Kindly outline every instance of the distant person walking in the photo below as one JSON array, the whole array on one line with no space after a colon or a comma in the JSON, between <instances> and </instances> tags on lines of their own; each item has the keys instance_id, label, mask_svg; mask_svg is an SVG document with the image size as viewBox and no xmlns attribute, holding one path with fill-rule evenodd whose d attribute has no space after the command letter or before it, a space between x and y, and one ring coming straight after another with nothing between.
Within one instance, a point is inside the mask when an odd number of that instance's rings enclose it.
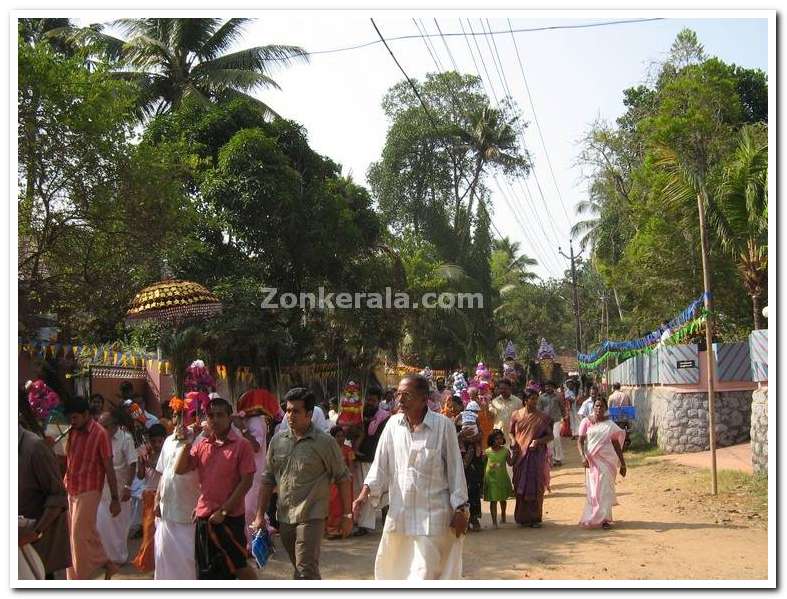
<instances>
[{"instance_id":1,"label":"distant person walking","mask_svg":"<svg viewBox=\"0 0 787 599\"><path fill-rule=\"evenodd\" d=\"M613 393L609 397L609 407L619 407L630 406L632 405L630 396L626 393L621 390L621 384L617 382L613 384Z\"/></svg>"},{"instance_id":2,"label":"distant person walking","mask_svg":"<svg viewBox=\"0 0 787 599\"><path fill-rule=\"evenodd\" d=\"M382 398L382 390L378 387L371 387L366 393L363 410L361 434L357 441L355 459L353 466L353 496L357 496L371 467L381 435L391 415L388 411L380 407L380 402ZM357 524L358 528L353 535L361 536L376 529L376 509L367 502L359 514ZM383 508L387 507L387 497L384 497L379 507Z\"/></svg>"},{"instance_id":3,"label":"distant person walking","mask_svg":"<svg viewBox=\"0 0 787 599\"><path fill-rule=\"evenodd\" d=\"M391 417L378 446L374 461L361 490L353 505L353 512L357 515L367 501L376 502L388 490L390 504L375 562L375 580L461 579L463 537L468 521L468 493L455 424L446 417L428 409L429 381L421 375L408 375L401 380L396 394L402 411Z\"/></svg>"},{"instance_id":4,"label":"distant person walking","mask_svg":"<svg viewBox=\"0 0 787 599\"><path fill-rule=\"evenodd\" d=\"M339 533L346 538L352 530L352 484L350 474L336 440L318 428L312 421L316 398L314 393L306 388L297 387L288 391L285 396L287 428L273 436L268 449L266 470L263 474L255 522L251 527L258 529L265 526L265 515L274 487L278 487L277 517L280 537L294 568L293 578L297 580L320 579L319 560L321 543L329 510L330 486L332 482L337 485L342 507L342 516L339 526Z\"/></svg>"},{"instance_id":5,"label":"distant person walking","mask_svg":"<svg viewBox=\"0 0 787 599\"><path fill-rule=\"evenodd\" d=\"M551 419L552 423L553 440L548 445L548 449L551 450L553 466L561 466L564 457L561 438L560 434L560 430L565 413L565 407L564 402L556 392L555 385L551 380L544 383L544 392L540 395L537 408Z\"/></svg>"},{"instance_id":6,"label":"distant person walking","mask_svg":"<svg viewBox=\"0 0 787 599\"><path fill-rule=\"evenodd\" d=\"M515 521L522 527L540 528L542 521L543 501L549 478L549 465L546 448L553 436L550 417L537 409L538 393L535 389L526 389L525 394L525 406L513 414L510 431L515 440L512 446L513 478L513 485L516 496Z\"/></svg>"},{"instance_id":7,"label":"distant person walking","mask_svg":"<svg viewBox=\"0 0 787 599\"><path fill-rule=\"evenodd\" d=\"M586 501L579 525L590 528L599 527L607 529L613 524L612 506L616 504L615 481L618 470L624 478L627 471L622 449L626 433L606 416L607 408L605 400L599 397L595 402L593 414L581 422L577 446L585 468L586 478Z\"/></svg>"},{"instance_id":8,"label":"distant person walking","mask_svg":"<svg viewBox=\"0 0 787 599\"><path fill-rule=\"evenodd\" d=\"M112 462L112 448L109 435L103 427L92 419L89 402L83 398L76 398L65 404L64 411L71 424L66 444L66 470L65 485L68 493L69 511L69 528L72 564L67 570L67 579L91 579L99 568L103 568L108 580L119 570L106 554L97 527L97 514L105 479L108 485L110 497L109 512L115 518L121 513L121 507L117 482Z\"/></svg>"},{"instance_id":9,"label":"distant person walking","mask_svg":"<svg viewBox=\"0 0 787 599\"><path fill-rule=\"evenodd\" d=\"M97 524L104 548L109 558L119 566L124 564L129 560L128 538L132 515L131 500L133 482L136 477L138 453L131 434L121 428L118 417L110 412L106 411L99 416L99 422L110 436L112 446L113 466L120 494L121 513L116 516L110 513L111 496L109 486L105 484L97 516Z\"/></svg>"},{"instance_id":10,"label":"distant person walking","mask_svg":"<svg viewBox=\"0 0 787 599\"><path fill-rule=\"evenodd\" d=\"M196 469L199 476L201 491L196 508L196 551L197 573L199 579L257 579L255 572L248 562L245 516L245 495L251 487L255 470L254 453L249 441L237 434L231 427L231 406L224 398L216 397L209 401L207 418L210 432L193 444L187 440L178 457L175 469L176 474L185 474Z\"/></svg>"},{"instance_id":11,"label":"distant person walking","mask_svg":"<svg viewBox=\"0 0 787 599\"><path fill-rule=\"evenodd\" d=\"M506 438L506 446L510 447L514 438L511 435L511 418L514 412L515 412L523 407L522 400L512 394L512 384L506 379L501 379L498 383L498 387L500 394L491 401L488 410L493 419L493 427L503 431Z\"/></svg>"},{"instance_id":12,"label":"distant person walking","mask_svg":"<svg viewBox=\"0 0 787 599\"><path fill-rule=\"evenodd\" d=\"M580 424L582 419L589 417L593 412L594 406L596 401L600 396L598 386L593 383L590 388L588 397L582 403L578 411L578 415L580 419Z\"/></svg>"}]
</instances>

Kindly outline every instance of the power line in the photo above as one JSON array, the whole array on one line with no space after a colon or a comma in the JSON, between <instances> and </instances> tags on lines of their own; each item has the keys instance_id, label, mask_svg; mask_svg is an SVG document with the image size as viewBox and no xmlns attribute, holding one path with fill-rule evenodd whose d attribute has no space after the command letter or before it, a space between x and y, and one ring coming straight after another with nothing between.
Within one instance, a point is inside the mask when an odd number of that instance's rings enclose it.
<instances>
[{"instance_id":1,"label":"power line","mask_svg":"<svg viewBox=\"0 0 787 599\"><path fill-rule=\"evenodd\" d=\"M547 271L554 275L553 265L557 263L556 258L547 250L541 244L539 236L530 234L527 230L524 230L527 239L533 239L532 246L534 253L541 254L540 262ZM480 48L474 38L475 45L479 53L479 58L487 75L486 79L482 78L469 37L465 35L465 39L477 76L486 90L487 85L496 102L499 104L495 90L488 73ZM538 221L541 229L545 229L539 214L535 209L534 205L528 196L524 196L530 208ZM461 29L465 31L461 17L459 21ZM523 217L523 222L533 222ZM554 260L552 264L548 263L550 259ZM468 27L472 27L469 21L468 19ZM516 207L516 201L512 204ZM515 198L517 195L512 191ZM498 186L503 188L498 182Z\"/></svg>"},{"instance_id":2,"label":"power line","mask_svg":"<svg viewBox=\"0 0 787 599\"><path fill-rule=\"evenodd\" d=\"M385 47L388 51L395 63L406 79L411 88L420 102L429 120L436 132L440 131L433 117L417 88L407 74L388 45L378 28L373 18L370 19L370 20Z\"/></svg>"},{"instance_id":3,"label":"power line","mask_svg":"<svg viewBox=\"0 0 787 599\"><path fill-rule=\"evenodd\" d=\"M376 24L372 17L370 20L382 42L388 51L395 63L402 73L413 91L419 100L430 122L436 133L439 133L439 129L431 113L416 87L401 65L396 57L388 45L385 39ZM483 207L489 219L490 224L502 241L503 237L492 221L492 219L484 203L479 200L479 204Z\"/></svg>"},{"instance_id":4,"label":"power line","mask_svg":"<svg viewBox=\"0 0 787 599\"><path fill-rule=\"evenodd\" d=\"M498 74L504 90L509 97L514 97L505 78L503 65L495 43L494 50L490 42L490 36L485 39L496 68L496 70L499 62ZM531 165L531 170L538 189L541 200L546 212L546 216L553 233L558 240L561 237L554 223L554 218L541 188L535 165ZM524 129L520 124L519 131L523 145L526 142ZM483 31L483 21L481 21L481 26ZM489 24L487 19L487 26Z\"/></svg>"},{"instance_id":5,"label":"power line","mask_svg":"<svg viewBox=\"0 0 787 599\"><path fill-rule=\"evenodd\" d=\"M511 24L510 19L507 19L517 58L532 110L534 119L544 151L548 166L562 207L568 222L572 222L559 189L551 162L536 113L535 108L529 86L526 77L525 72Z\"/></svg>"},{"instance_id":6,"label":"power line","mask_svg":"<svg viewBox=\"0 0 787 599\"><path fill-rule=\"evenodd\" d=\"M425 46L433 61L441 72L444 70L438 56L436 51L426 35L421 34ZM421 27L416 19L412 17L412 20L420 34L421 31Z\"/></svg>"},{"instance_id":7,"label":"power line","mask_svg":"<svg viewBox=\"0 0 787 599\"><path fill-rule=\"evenodd\" d=\"M492 174L493 179L510 210L515 220L527 239L533 239L532 248L539 261L550 274L555 274L547 259L553 257L548 250L541 245L541 238L537 235L532 235L524 224L527 220L522 213L517 211L515 202L510 201L508 197L503 190L504 185L500 183L497 174ZM447 41L443 38L448 56L458 73L458 67ZM475 58L469 45L469 38L464 38L468 43L468 47L477 71L477 66L475 62ZM509 182L504 178L504 184L508 186L513 196L516 197L516 193L511 188ZM439 24L435 18L435 25L440 32ZM479 72L479 78L483 82ZM494 94L494 87L491 88ZM540 219L536 212L536 217ZM483 62L483 55L481 59Z\"/></svg>"},{"instance_id":8,"label":"power line","mask_svg":"<svg viewBox=\"0 0 787 599\"><path fill-rule=\"evenodd\" d=\"M474 42L479 55L479 59L487 76L488 85L497 104L500 105L495 89L488 71L486 67L486 63L482 52L477 42L474 37ZM535 205L530 194L528 188L528 193L524 196L542 231L546 231L546 227L541 219L540 213L535 209ZM544 251L546 256L553 260L553 265L557 265L557 259L548 249ZM479 77L481 77L468 39L466 38L467 43L473 59L474 64L476 64L476 71ZM544 205L547 215L552 216L545 201L542 193L542 202ZM524 132L520 126L519 132L522 139L523 145L525 142ZM552 267L547 265L547 260L543 260L542 262L545 267L552 272ZM550 220L553 229L553 233L559 237L552 221ZM535 167L531 164L531 171L536 178ZM468 18L468 26L472 32L472 25ZM506 83L501 75L500 80L505 87ZM521 180L519 178L517 180L523 192ZM511 96L510 90L503 89L507 92L508 96ZM517 194L511 189L511 191L515 198ZM460 24L464 31L464 27L461 24L461 17L460 19ZM535 238L540 240L537 234ZM558 272L561 270L558 264ZM498 75L500 75L500 71L498 69ZM527 185L527 181L525 179L525 185Z\"/></svg>"},{"instance_id":9,"label":"power line","mask_svg":"<svg viewBox=\"0 0 787 599\"><path fill-rule=\"evenodd\" d=\"M434 22L442 40L450 59L455 72L459 73L459 70L449 46L446 38L443 34L438 22L436 18L434 18Z\"/></svg>"},{"instance_id":10,"label":"power line","mask_svg":"<svg viewBox=\"0 0 787 599\"><path fill-rule=\"evenodd\" d=\"M525 33L545 31L581 29L621 25L642 23L665 20L663 18L645 18L641 19L636 19L609 21L596 23L590 23L571 25L560 25L515 29L512 33ZM345 47L307 52L292 55L296 57L301 56L320 55L329 54L366 48L381 43L381 40L374 40L357 44ZM416 39L421 36L409 35L393 37L387 41L394 41ZM441 35L448 37L461 36L466 34L457 32L449 32ZM489 32L492 35L506 35L510 33L510 30ZM290 59L290 57L268 59L271 61L285 61ZM427 37L436 37L440 34L427 34ZM486 35L473 33L472 35Z\"/></svg>"}]
</instances>

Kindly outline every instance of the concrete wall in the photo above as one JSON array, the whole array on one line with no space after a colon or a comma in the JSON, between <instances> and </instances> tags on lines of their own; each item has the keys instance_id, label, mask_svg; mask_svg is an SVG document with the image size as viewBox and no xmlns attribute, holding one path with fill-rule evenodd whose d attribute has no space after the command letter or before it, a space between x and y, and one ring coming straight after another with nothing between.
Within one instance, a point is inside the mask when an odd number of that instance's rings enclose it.
<instances>
[{"instance_id":1,"label":"concrete wall","mask_svg":"<svg viewBox=\"0 0 787 599\"><path fill-rule=\"evenodd\" d=\"M751 426L750 430L753 470L755 474L767 474L768 468L768 388L764 387L753 392L751 411Z\"/></svg>"},{"instance_id":2,"label":"concrete wall","mask_svg":"<svg viewBox=\"0 0 787 599\"><path fill-rule=\"evenodd\" d=\"M707 393L688 393L668 387L650 387L628 388L637 411L637 418L634 430L640 433L666 453L684 453L709 450ZM751 393L746 391L729 391L716 394L716 433L717 447L725 447L749 440L751 424Z\"/></svg>"}]
</instances>

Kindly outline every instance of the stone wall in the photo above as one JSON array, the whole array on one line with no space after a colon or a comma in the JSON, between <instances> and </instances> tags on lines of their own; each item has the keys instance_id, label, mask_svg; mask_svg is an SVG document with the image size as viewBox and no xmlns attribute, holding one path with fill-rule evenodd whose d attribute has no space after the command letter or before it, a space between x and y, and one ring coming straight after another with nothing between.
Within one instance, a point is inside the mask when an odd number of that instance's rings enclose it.
<instances>
[{"instance_id":1,"label":"stone wall","mask_svg":"<svg viewBox=\"0 0 787 599\"><path fill-rule=\"evenodd\" d=\"M633 403L637 409L637 419L634 430L640 433L666 453L685 453L709 450L708 425L708 410L707 393L677 393L667 387L638 387L630 390ZM750 392L737 391L716 393L716 447L724 447L748 441L750 437L752 407Z\"/></svg>"},{"instance_id":2,"label":"stone wall","mask_svg":"<svg viewBox=\"0 0 787 599\"><path fill-rule=\"evenodd\" d=\"M768 464L768 389L764 388L755 390L752 395L751 418L751 426L750 431L752 455L752 466L755 474L767 474Z\"/></svg>"}]
</instances>

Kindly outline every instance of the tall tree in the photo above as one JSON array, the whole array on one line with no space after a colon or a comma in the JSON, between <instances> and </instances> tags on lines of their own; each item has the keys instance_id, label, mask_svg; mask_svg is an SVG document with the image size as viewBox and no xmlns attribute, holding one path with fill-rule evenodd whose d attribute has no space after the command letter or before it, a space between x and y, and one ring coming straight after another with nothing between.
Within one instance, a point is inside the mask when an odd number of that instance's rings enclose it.
<instances>
[{"instance_id":1,"label":"tall tree","mask_svg":"<svg viewBox=\"0 0 787 599\"><path fill-rule=\"evenodd\" d=\"M121 19L110 24L126 36L122 39L106 33L106 26L94 25L74 31L64 31L65 38L84 43L118 62L118 72L123 78L135 82L141 90L140 105L143 112L148 115L163 112L179 106L185 97L205 102L219 98L229 99L241 97L248 99L268 117L278 116L273 109L249 93L260 88L280 89L272 75L275 70L299 62L308 62L308 54L300 47L280 44L260 46L229 52L241 36L245 25L251 19L233 18L224 21L214 18L149 18L145 19Z\"/></svg>"},{"instance_id":2,"label":"tall tree","mask_svg":"<svg viewBox=\"0 0 787 599\"><path fill-rule=\"evenodd\" d=\"M521 118L515 104L506 101L500 109L492 108L477 77L447 72L427 75L425 82L414 82L429 111L428 115L407 82L401 82L390 89L383 100L383 109L391 122L381 159L370 166L368 177L373 195L377 201L386 223L396 231L413 230L435 242L444 260L461 265L470 245L477 204L487 199L488 191L484 184L487 174L524 175L529 171L529 158L517 139Z\"/></svg>"}]
</instances>

